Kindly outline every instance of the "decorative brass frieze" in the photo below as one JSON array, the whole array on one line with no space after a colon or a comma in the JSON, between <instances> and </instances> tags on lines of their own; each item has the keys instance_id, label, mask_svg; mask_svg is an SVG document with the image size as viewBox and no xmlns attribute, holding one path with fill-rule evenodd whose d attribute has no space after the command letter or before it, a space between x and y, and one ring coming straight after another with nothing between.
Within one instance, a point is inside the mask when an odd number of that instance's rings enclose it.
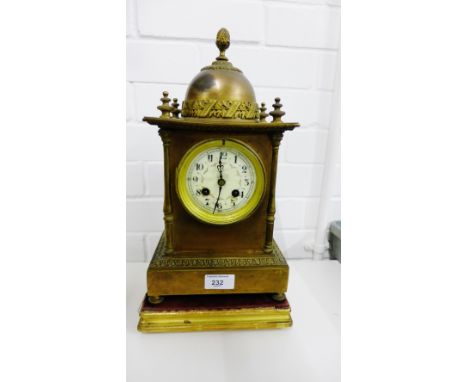
<instances>
[{"instance_id":1,"label":"decorative brass frieze","mask_svg":"<svg viewBox=\"0 0 468 382\"><path fill-rule=\"evenodd\" d=\"M223 100L223 101L212 99L208 99L206 100L194 100L184 101L182 107L182 117L207 118L219 118L242 119L259 119L259 111L257 103L247 101L229 100Z\"/></svg>"},{"instance_id":2,"label":"decorative brass frieze","mask_svg":"<svg viewBox=\"0 0 468 382\"><path fill-rule=\"evenodd\" d=\"M286 265L287 263L276 243L273 240L273 252L267 256L241 257L241 256L211 258L203 257L182 257L165 255L164 247L166 242L164 233L163 233L150 264L148 269L171 268L217 268L215 267L231 268L259 266L273 266Z\"/></svg>"}]
</instances>

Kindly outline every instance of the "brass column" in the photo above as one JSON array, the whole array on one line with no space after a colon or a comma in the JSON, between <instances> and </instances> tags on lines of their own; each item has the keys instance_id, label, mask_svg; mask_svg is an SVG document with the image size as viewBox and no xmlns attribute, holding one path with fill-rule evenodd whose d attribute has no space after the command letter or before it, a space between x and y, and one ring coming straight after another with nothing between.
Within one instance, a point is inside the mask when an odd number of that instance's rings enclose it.
<instances>
[{"instance_id":1,"label":"brass column","mask_svg":"<svg viewBox=\"0 0 468 382\"><path fill-rule=\"evenodd\" d=\"M170 187L172 180L170 175L169 160L170 162L169 151L171 141L169 132L168 132L160 128L159 133L163 142L164 154L164 172L165 178L164 203L163 209L164 215L165 229L165 233L166 253L169 254L173 253L173 216L171 196Z\"/></svg>"},{"instance_id":2,"label":"brass column","mask_svg":"<svg viewBox=\"0 0 468 382\"><path fill-rule=\"evenodd\" d=\"M276 186L277 166L278 162L278 158L279 146L283 136L282 132L270 134L271 143L272 141L272 162L271 167L270 188L270 192L268 204L267 215L266 237L264 249L264 253L272 253L273 249L273 237L274 223L276 208L275 200Z\"/></svg>"}]
</instances>

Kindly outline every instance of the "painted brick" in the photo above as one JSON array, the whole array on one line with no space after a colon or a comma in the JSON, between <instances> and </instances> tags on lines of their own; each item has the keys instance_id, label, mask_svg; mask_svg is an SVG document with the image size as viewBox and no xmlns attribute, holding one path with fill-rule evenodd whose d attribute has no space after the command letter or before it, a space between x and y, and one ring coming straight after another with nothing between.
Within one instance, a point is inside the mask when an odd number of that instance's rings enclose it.
<instances>
[{"instance_id":1,"label":"painted brick","mask_svg":"<svg viewBox=\"0 0 468 382\"><path fill-rule=\"evenodd\" d=\"M283 2L294 3L304 4L315 5L319 5L323 4L327 2L327 0L270 0L268 1L274 2L285 3Z\"/></svg>"},{"instance_id":2,"label":"painted brick","mask_svg":"<svg viewBox=\"0 0 468 382\"><path fill-rule=\"evenodd\" d=\"M336 9L325 7L314 7L310 8L302 7L293 7L272 5L267 7L267 30L266 41L268 45L337 49L339 44L340 20L340 12ZM279 28L278 25L288 24L288 28Z\"/></svg>"},{"instance_id":3,"label":"painted brick","mask_svg":"<svg viewBox=\"0 0 468 382\"><path fill-rule=\"evenodd\" d=\"M341 194L341 167L340 165L336 165L332 171L332 182L333 186L332 191L332 196L335 197L339 197Z\"/></svg>"},{"instance_id":4,"label":"painted brick","mask_svg":"<svg viewBox=\"0 0 468 382\"><path fill-rule=\"evenodd\" d=\"M144 193L144 180L143 165L140 163L127 163L126 172L126 183L127 187L126 191L128 196L142 196Z\"/></svg>"},{"instance_id":5,"label":"painted brick","mask_svg":"<svg viewBox=\"0 0 468 382\"><path fill-rule=\"evenodd\" d=\"M162 200L151 200L143 199L141 200L127 200L127 232L147 232L162 231L163 227L163 204Z\"/></svg>"},{"instance_id":6,"label":"painted brick","mask_svg":"<svg viewBox=\"0 0 468 382\"><path fill-rule=\"evenodd\" d=\"M280 145L279 151L278 162L279 163L281 164L286 163L286 150L283 146L282 148L283 145ZM287 131L285 135L288 134Z\"/></svg>"},{"instance_id":7,"label":"painted brick","mask_svg":"<svg viewBox=\"0 0 468 382\"><path fill-rule=\"evenodd\" d=\"M156 233L152 233L145 235L145 240L146 252L147 256L146 257L146 261L149 262L151 260L156 248L162 234L162 232L154 232Z\"/></svg>"},{"instance_id":8,"label":"painted brick","mask_svg":"<svg viewBox=\"0 0 468 382\"><path fill-rule=\"evenodd\" d=\"M320 199L318 198L306 198L302 199L278 199L276 205L275 225L283 229L294 229L315 228L319 209Z\"/></svg>"},{"instance_id":9,"label":"painted brick","mask_svg":"<svg viewBox=\"0 0 468 382\"><path fill-rule=\"evenodd\" d=\"M141 123L143 124L127 125L127 160L132 161L159 161L163 160L163 146L156 127Z\"/></svg>"},{"instance_id":10,"label":"painted brick","mask_svg":"<svg viewBox=\"0 0 468 382\"><path fill-rule=\"evenodd\" d=\"M136 26L136 22L134 0L126 0L126 22L127 20L126 29L126 34L127 36L131 36L133 37L137 35Z\"/></svg>"},{"instance_id":11,"label":"painted brick","mask_svg":"<svg viewBox=\"0 0 468 382\"><path fill-rule=\"evenodd\" d=\"M126 117L127 121L134 119L134 114L135 116L134 109L134 101L135 103L134 96L134 90L132 84L128 83L127 82L126 89Z\"/></svg>"},{"instance_id":12,"label":"painted brick","mask_svg":"<svg viewBox=\"0 0 468 382\"><path fill-rule=\"evenodd\" d=\"M161 112L157 108L161 103L160 99L163 91L169 91L169 98L177 98L182 106L182 101L185 97L185 94L188 84L183 85L169 84L164 84L134 83L135 94L136 110L135 112L137 120L141 121L144 116L160 116Z\"/></svg>"},{"instance_id":13,"label":"painted brick","mask_svg":"<svg viewBox=\"0 0 468 382\"><path fill-rule=\"evenodd\" d=\"M229 30L232 41L261 41L263 37L264 23L263 7L261 3L248 1L186 0L139 0L137 4L138 14L138 28L141 35L163 37L188 38L196 38L213 40L221 26L225 27Z\"/></svg>"},{"instance_id":14,"label":"painted brick","mask_svg":"<svg viewBox=\"0 0 468 382\"><path fill-rule=\"evenodd\" d=\"M127 234L126 239L126 252L127 262L141 262L145 260L144 238L142 234Z\"/></svg>"},{"instance_id":15,"label":"painted brick","mask_svg":"<svg viewBox=\"0 0 468 382\"><path fill-rule=\"evenodd\" d=\"M148 195L155 196L164 196L164 167L162 162L159 163L148 163L146 171L147 171L148 186Z\"/></svg>"},{"instance_id":16,"label":"painted brick","mask_svg":"<svg viewBox=\"0 0 468 382\"><path fill-rule=\"evenodd\" d=\"M227 55L231 62L237 67L242 70L244 74L254 86L281 87L286 87L307 89L317 87L317 77L319 61L319 53L310 51L275 48L245 47L233 45L228 51ZM201 57L201 62L206 65L212 62L216 57L218 53L216 46L200 45Z\"/></svg>"},{"instance_id":17,"label":"painted brick","mask_svg":"<svg viewBox=\"0 0 468 382\"><path fill-rule=\"evenodd\" d=\"M334 90L334 83L336 71L337 58L337 54L333 52L327 53L323 52L320 56L319 64L318 77L318 88L322 90Z\"/></svg>"},{"instance_id":18,"label":"painted brick","mask_svg":"<svg viewBox=\"0 0 468 382\"><path fill-rule=\"evenodd\" d=\"M332 101L332 94L328 92L283 89L255 88L257 103L265 102L268 111L273 110L272 106L275 97L280 97L283 105L282 110L287 113L283 118L284 121L291 121L298 122L303 126L319 125L325 127L329 126Z\"/></svg>"},{"instance_id":19,"label":"painted brick","mask_svg":"<svg viewBox=\"0 0 468 382\"><path fill-rule=\"evenodd\" d=\"M310 129L302 130L298 129L291 134L285 134L282 145L285 147L285 157L287 162L298 163L302 163L321 164L325 162L328 132L321 130L314 130Z\"/></svg>"},{"instance_id":20,"label":"painted brick","mask_svg":"<svg viewBox=\"0 0 468 382\"><path fill-rule=\"evenodd\" d=\"M304 165L282 164L278 164L277 187L277 191L276 193L278 197L315 197L320 196L322 180L323 166L319 165Z\"/></svg>"},{"instance_id":21,"label":"painted brick","mask_svg":"<svg viewBox=\"0 0 468 382\"><path fill-rule=\"evenodd\" d=\"M127 41L127 81L134 82L164 82L179 83L189 82L200 69L199 53L195 45L190 43L147 41Z\"/></svg>"},{"instance_id":22,"label":"painted brick","mask_svg":"<svg viewBox=\"0 0 468 382\"><path fill-rule=\"evenodd\" d=\"M289 259L296 258L312 258L312 252L305 250L305 243L309 242L313 242L315 235L315 231L313 230L283 231L285 230L275 230L274 237L276 241L280 247L285 257Z\"/></svg>"},{"instance_id":23,"label":"painted brick","mask_svg":"<svg viewBox=\"0 0 468 382\"><path fill-rule=\"evenodd\" d=\"M341 198L333 198L330 202L330 208L328 216L330 222L332 221L341 220Z\"/></svg>"}]
</instances>

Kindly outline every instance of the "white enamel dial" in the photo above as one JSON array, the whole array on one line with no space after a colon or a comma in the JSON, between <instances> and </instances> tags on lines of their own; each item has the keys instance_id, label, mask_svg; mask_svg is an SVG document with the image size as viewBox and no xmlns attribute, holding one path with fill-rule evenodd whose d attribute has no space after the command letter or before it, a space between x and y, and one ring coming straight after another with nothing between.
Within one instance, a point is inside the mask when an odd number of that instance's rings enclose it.
<instances>
[{"instance_id":1,"label":"white enamel dial","mask_svg":"<svg viewBox=\"0 0 468 382\"><path fill-rule=\"evenodd\" d=\"M255 211L260 204L265 193L265 171L262 161L254 150L247 144L239 140L231 139L211 139L196 144L187 151L179 163L176 174L176 191L185 210L193 216L204 223L221 225L231 224L247 218Z\"/></svg>"},{"instance_id":2,"label":"white enamel dial","mask_svg":"<svg viewBox=\"0 0 468 382\"><path fill-rule=\"evenodd\" d=\"M198 207L212 214L224 214L233 212L240 209L245 206L252 196L256 186L256 174L254 166L251 162L244 154L232 147L225 147L214 147L202 152L195 157L189 165L186 178L187 184L187 188L192 199Z\"/></svg>"}]
</instances>

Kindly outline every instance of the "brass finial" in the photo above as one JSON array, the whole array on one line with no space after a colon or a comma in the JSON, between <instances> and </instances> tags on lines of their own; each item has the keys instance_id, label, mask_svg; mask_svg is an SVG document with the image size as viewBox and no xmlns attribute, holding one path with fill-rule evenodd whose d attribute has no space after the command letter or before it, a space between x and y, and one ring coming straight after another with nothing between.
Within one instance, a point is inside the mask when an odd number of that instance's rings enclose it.
<instances>
[{"instance_id":1,"label":"brass finial","mask_svg":"<svg viewBox=\"0 0 468 382\"><path fill-rule=\"evenodd\" d=\"M278 97L275 98L275 103L271 106L273 106L274 110L269 113L273 118L272 123L282 123L281 117L285 115L285 112L281 110L280 110L283 105L280 102L280 98Z\"/></svg>"},{"instance_id":2,"label":"brass finial","mask_svg":"<svg viewBox=\"0 0 468 382\"><path fill-rule=\"evenodd\" d=\"M216 39L216 44L220 52L219 56L216 59L219 61L228 61L228 59L225 55L225 51L229 48L230 44L230 35L227 29L226 28L222 28L218 31Z\"/></svg>"},{"instance_id":3,"label":"brass finial","mask_svg":"<svg viewBox=\"0 0 468 382\"><path fill-rule=\"evenodd\" d=\"M157 107L161 112L162 113L160 117L161 118L169 118L171 117L170 113L172 112L173 108L173 107L169 105L169 102L172 100L168 97L169 93L167 91L163 91L163 96L160 100L162 101L162 105L161 105Z\"/></svg>"},{"instance_id":4,"label":"brass finial","mask_svg":"<svg viewBox=\"0 0 468 382\"><path fill-rule=\"evenodd\" d=\"M221 28L218 32L216 38L216 44L219 50L219 54L215 61L213 61L211 65L202 68L201 71L208 70L229 70L243 73L231 64L228 59L225 55L226 50L230 47L230 34L226 28Z\"/></svg>"},{"instance_id":5,"label":"brass finial","mask_svg":"<svg viewBox=\"0 0 468 382\"><path fill-rule=\"evenodd\" d=\"M179 118L179 114L181 113L181 109L177 108L179 107L178 99L177 98L173 98L173 101L171 105L173 109L172 112L172 116L175 118Z\"/></svg>"},{"instance_id":6,"label":"brass finial","mask_svg":"<svg viewBox=\"0 0 468 382\"><path fill-rule=\"evenodd\" d=\"M270 116L268 115L270 114L266 113L267 108L265 107L265 103L263 102L261 103L260 112L260 122L266 122L266 117Z\"/></svg>"}]
</instances>

